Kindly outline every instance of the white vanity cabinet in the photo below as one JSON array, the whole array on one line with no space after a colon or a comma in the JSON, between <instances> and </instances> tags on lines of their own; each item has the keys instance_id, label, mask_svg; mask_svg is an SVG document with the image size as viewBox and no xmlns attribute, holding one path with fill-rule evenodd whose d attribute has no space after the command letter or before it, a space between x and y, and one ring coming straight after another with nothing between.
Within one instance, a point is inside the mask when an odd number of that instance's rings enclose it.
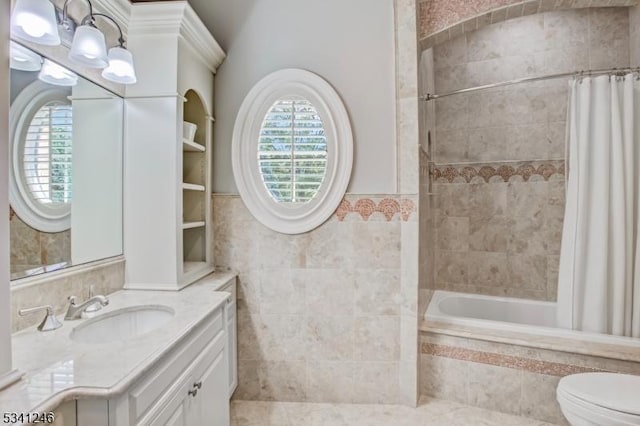
<instances>
[{"instance_id":1,"label":"white vanity cabinet","mask_svg":"<svg viewBox=\"0 0 640 426\"><path fill-rule=\"evenodd\" d=\"M226 426L230 425L229 400L229 366L227 322L228 307L233 304L228 300L212 313L173 349L158 362L153 365L148 373L134 383L128 390L118 397L108 401L94 400L77 400L77 426L163 426L167 425L196 426Z\"/></svg>"},{"instance_id":2,"label":"white vanity cabinet","mask_svg":"<svg viewBox=\"0 0 640 426\"><path fill-rule=\"evenodd\" d=\"M132 5L127 47L135 55L138 82L126 88L125 102L126 120L125 132L124 231L124 250L127 261L125 288L143 290L179 290L214 271L211 201L212 185L211 178L214 74L225 56L224 52L186 1L139 2ZM184 122L197 125L193 137L185 135Z\"/></svg>"}]
</instances>

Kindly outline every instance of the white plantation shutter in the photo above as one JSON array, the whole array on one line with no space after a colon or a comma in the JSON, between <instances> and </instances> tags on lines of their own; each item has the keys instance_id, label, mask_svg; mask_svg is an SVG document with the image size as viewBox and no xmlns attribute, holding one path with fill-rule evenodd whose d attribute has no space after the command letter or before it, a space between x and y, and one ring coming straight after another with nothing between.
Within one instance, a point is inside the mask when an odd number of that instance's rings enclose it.
<instances>
[{"instance_id":1,"label":"white plantation shutter","mask_svg":"<svg viewBox=\"0 0 640 426\"><path fill-rule=\"evenodd\" d=\"M23 154L22 158L25 183L33 199L44 204L71 203L72 171L72 105L52 102L41 107L35 114L28 127L25 137Z\"/></svg>"},{"instance_id":2,"label":"white plantation shutter","mask_svg":"<svg viewBox=\"0 0 640 426\"><path fill-rule=\"evenodd\" d=\"M299 98L279 99L266 114L260 132L258 146L258 162L262 181L273 200L284 203L307 203L315 197L326 175L327 161L327 141L323 123L316 109L309 101Z\"/></svg>"}]
</instances>

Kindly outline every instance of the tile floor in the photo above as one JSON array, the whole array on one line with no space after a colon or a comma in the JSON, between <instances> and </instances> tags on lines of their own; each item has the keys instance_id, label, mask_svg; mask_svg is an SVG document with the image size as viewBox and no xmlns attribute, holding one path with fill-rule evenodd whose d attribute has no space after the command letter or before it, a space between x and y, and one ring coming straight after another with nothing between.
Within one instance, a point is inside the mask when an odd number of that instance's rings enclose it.
<instances>
[{"instance_id":1,"label":"tile floor","mask_svg":"<svg viewBox=\"0 0 640 426\"><path fill-rule=\"evenodd\" d=\"M330 404L251 401L233 401L231 407L231 426L474 426L552 426L552 424L536 420L491 411L443 400L423 398L418 409L395 405Z\"/></svg>"}]
</instances>

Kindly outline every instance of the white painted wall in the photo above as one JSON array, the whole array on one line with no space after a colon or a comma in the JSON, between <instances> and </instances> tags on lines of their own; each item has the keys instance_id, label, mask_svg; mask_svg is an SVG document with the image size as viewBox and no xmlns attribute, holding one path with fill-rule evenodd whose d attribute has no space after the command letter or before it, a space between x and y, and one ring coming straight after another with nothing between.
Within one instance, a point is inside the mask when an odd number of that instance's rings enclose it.
<instances>
[{"instance_id":1,"label":"white painted wall","mask_svg":"<svg viewBox=\"0 0 640 426\"><path fill-rule=\"evenodd\" d=\"M396 193L395 92L394 38L393 0L324 0L315 2L295 0L261 0L254 4L243 24L227 43L227 58L218 71L215 83L215 108L213 182L214 192L237 193L231 169L231 141L233 128L240 104L253 85L266 75L279 69L290 67L302 68L317 73L333 85L342 98L349 113L354 133L355 148L353 173L348 191L354 193Z\"/></svg>"},{"instance_id":2,"label":"white painted wall","mask_svg":"<svg viewBox=\"0 0 640 426\"><path fill-rule=\"evenodd\" d=\"M0 136L0 378L11 369L10 303L9 270L8 187L8 142L9 136L8 132L9 104L9 62L8 58L10 2L4 1L0 3L0 128L2 132Z\"/></svg>"}]
</instances>

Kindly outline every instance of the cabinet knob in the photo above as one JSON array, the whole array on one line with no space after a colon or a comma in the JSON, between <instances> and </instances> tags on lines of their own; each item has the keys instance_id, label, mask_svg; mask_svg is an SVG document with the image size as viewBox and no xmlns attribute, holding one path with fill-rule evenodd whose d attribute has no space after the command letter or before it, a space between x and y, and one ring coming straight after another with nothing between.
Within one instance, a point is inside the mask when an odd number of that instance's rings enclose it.
<instances>
[{"instance_id":1,"label":"cabinet knob","mask_svg":"<svg viewBox=\"0 0 640 426\"><path fill-rule=\"evenodd\" d=\"M196 397L197 393L198 393L198 389L196 388L197 389L190 390L188 391L188 395L193 396L191 397Z\"/></svg>"}]
</instances>

